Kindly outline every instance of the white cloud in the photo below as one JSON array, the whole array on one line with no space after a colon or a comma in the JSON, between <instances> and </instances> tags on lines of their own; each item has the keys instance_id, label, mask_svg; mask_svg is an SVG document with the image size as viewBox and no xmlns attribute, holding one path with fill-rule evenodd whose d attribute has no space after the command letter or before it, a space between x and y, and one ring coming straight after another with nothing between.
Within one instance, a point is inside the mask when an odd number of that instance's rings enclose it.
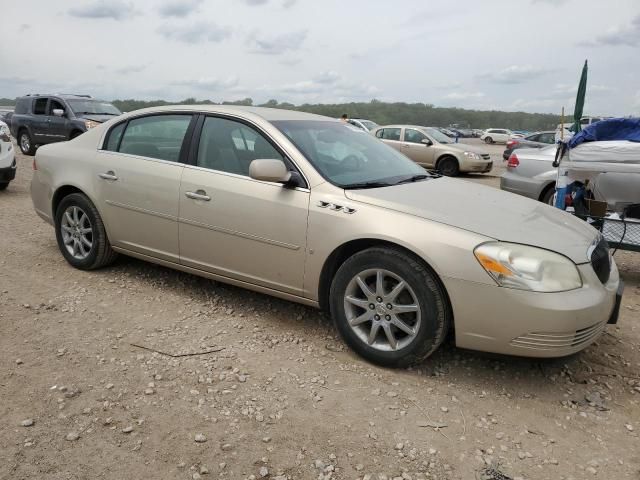
<instances>
[{"instance_id":1,"label":"white cloud","mask_svg":"<svg viewBox=\"0 0 640 480\"><path fill-rule=\"evenodd\" d=\"M248 48L250 53L272 55L278 55L290 51L294 51L300 49L307 36L307 30L300 30L276 35L264 35L258 32L253 32L247 39Z\"/></svg>"},{"instance_id":2,"label":"white cloud","mask_svg":"<svg viewBox=\"0 0 640 480\"><path fill-rule=\"evenodd\" d=\"M187 16L198 9L203 0L171 0L160 5L159 10L159 14L163 17L177 17L182 18Z\"/></svg>"},{"instance_id":3,"label":"white cloud","mask_svg":"<svg viewBox=\"0 0 640 480\"><path fill-rule=\"evenodd\" d=\"M487 95L481 92L453 92L442 97L447 100L461 100L478 99L483 98Z\"/></svg>"},{"instance_id":4,"label":"white cloud","mask_svg":"<svg viewBox=\"0 0 640 480\"><path fill-rule=\"evenodd\" d=\"M129 18L137 14L136 13L132 4L115 0L106 2L108 1L96 1L69 9L68 14L75 17L99 19L108 19L121 20Z\"/></svg>"},{"instance_id":5,"label":"white cloud","mask_svg":"<svg viewBox=\"0 0 640 480\"><path fill-rule=\"evenodd\" d=\"M239 82L238 78L234 76L225 79L221 79L214 77L205 77L189 80L183 80L172 82L172 85L181 86L202 90L213 90L215 91L228 89L232 89L238 86Z\"/></svg>"},{"instance_id":6,"label":"white cloud","mask_svg":"<svg viewBox=\"0 0 640 480\"><path fill-rule=\"evenodd\" d=\"M228 38L231 34L231 30L229 27L219 26L212 22L197 22L183 25L167 24L160 26L157 31L165 38L191 44L206 42L220 42Z\"/></svg>"},{"instance_id":7,"label":"white cloud","mask_svg":"<svg viewBox=\"0 0 640 480\"><path fill-rule=\"evenodd\" d=\"M518 84L528 82L549 73L549 70L542 67L538 67L530 65L511 65L501 70L480 75L480 78L488 80L495 83L506 84Z\"/></svg>"},{"instance_id":8,"label":"white cloud","mask_svg":"<svg viewBox=\"0 0 640 480\"><path fill-rule=\"evenodd\" d=\"M617 26L610 29L605 34L597 36L594 41L590 41L582 42L581 45L588 46L626 46L635 47L640 45L640 15L633 18L630 24L623 26Z\"/></svg>"}]
</instances>

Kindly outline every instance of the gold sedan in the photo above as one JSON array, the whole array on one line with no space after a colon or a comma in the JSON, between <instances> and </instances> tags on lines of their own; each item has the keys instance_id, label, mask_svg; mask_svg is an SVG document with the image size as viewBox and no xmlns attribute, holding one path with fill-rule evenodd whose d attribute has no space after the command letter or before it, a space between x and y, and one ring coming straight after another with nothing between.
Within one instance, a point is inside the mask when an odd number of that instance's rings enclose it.
<instances>
[{"instance_id":1,"label":"gold sedan","mask_svg":"<svg viewBox=\"0 0 640 480\"><path fill-rule=\"evenodd\" d=\"M96 127L71 141L42 146L36 153L31 193L36 212L54 227L60 252L73 267L88 270L104 267L123 254L329 311L346 343L367 359L386 366L405 366L422 360L436 350L451 330L459 347L516 355L559 356L576 352L591 344L617 315L619 281L617 269L597 231L566 213L529 199L430 173L361 129L324 117L285 110L220 106L172 106L131 112Z\"/></svg>"}]
</instances>

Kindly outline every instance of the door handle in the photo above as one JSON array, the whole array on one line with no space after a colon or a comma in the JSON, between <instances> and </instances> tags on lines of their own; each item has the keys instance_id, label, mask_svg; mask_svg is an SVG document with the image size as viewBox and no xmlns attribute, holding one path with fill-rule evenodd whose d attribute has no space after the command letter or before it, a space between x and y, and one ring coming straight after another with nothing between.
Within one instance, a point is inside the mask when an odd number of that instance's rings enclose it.
<instances>
[{"instance_id":1,"label":"door handle","mask_svg":"<svg viewBox=\"0 0 640 480\"><path fill-rule=\"evenodd\" d=\"M203 190L198 190L195 192L188 192L190 191L185 192L185 196L191 199L205 201L210 201L211 197L207 195L205 191Z\"/></svg>"},{"instance_id":2,"label":"door handle","mask_svg":"<svg viewBox=\"0 0 640 480\"><path fill-rule=\"evenodd\" d=\"M114 173L113 171L109 171L105 173L100 173L98 176L102 179L111 181L115 181L119 179L118 178Z\"/></svg>"}]
</instances>

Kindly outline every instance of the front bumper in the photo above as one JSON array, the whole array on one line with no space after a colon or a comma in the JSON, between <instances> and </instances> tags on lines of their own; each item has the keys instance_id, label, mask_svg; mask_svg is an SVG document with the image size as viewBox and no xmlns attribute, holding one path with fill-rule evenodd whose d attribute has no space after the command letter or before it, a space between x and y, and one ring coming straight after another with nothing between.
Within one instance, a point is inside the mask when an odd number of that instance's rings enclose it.
<instances>
[{"instance_id":1,"label":"front bumper","mask_svg":"<svg viewBox=\"0 0 640 480\"><path fill-rule=\"evenodd\" d=\"M0 168L0 183L7 183L11 181L15 178L17 169L17 164L14 156L9 167Z\"/></svg>"},{"instance_id":2,"label":"front bumper","mask_svg":"<svg viewBox=\"0 0 640 480\"><path fill-rule=\"evenodd\" d=\"M484 160L471 160L465 159L460 161L460 171L465 172L486 173L491 171L493 166L493 162Z\"/></svg>"},{"instance_id":3,"label":"front bumper","mask_svg":"<svg viewBox=\"0 0 640 480\"><path fill-rule=\"evenodd\" d=\"M518 290L448 278L443 279L453 307L456 343L458 347L503 354L532 357L561 357L581 351L597 339L609 323L616 322L619 308L620 281L616 263L612 261L611 277L605 286L599 281L590 264L578 265L583 281L583 287L572 291L552 293L540 293Z\"/></svg>"}]
</instances>

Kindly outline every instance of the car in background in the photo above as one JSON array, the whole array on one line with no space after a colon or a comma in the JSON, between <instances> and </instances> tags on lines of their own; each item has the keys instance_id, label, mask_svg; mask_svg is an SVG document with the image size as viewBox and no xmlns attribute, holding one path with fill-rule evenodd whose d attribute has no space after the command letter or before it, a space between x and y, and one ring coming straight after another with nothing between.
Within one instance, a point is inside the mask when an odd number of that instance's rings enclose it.
<instances>
[{"instance_id":1,"label":"car in background","mask_svg":"<svg viewBox=\"0 0 640 480\"><path fill-rule=\"evenodd\" d=\"M456 142L435 128L409 125L389 125L375 129L371 133L385 143L408 157L420 165L428 169L434 169L446 176L455 176L462 172L485 173L491 171L493 165L489 154L483 150L477 147Z\"/></svg>"},{"instance_id":2,"label":"car in background","mask_svg":"<svg viewBox=\"0 0 640 480\"><path fill-rule=\"evenodd\" d=\"M617 322L622 291L617 266L600 234L584 222L565 213L495 189L430 173L372 136L328 117L278 109L212 105L177 105L140 110L102 124L73 140L44 146L36 154L30 193L36 213L52 226L60 253L71 266L87 272L111 264L119 253L328 311L345 342L366 359L384 366L405 367L422 361L437 350L451 331L457 346L510 355L554 357L574 354L596 341L609 323ZM97 281L85 273L77 275L78 287ZM42 246L41 262L50 261L48 246Z\"/></svg>"},{"instance_id":3,"label":"car in background","mask_svg":"<svg viewBox=\"0 0 640 480\"><path fill-rule=\"evenodd\" d=\"M550 205L554 205L555 188L557 176L557 170L552 164L555 158L556 146L552 145L541 148L524 148L516 150L510 155L505 172L500 178L500 189L537 200ZM609 172L600 174L591 181L591 188L597 200L607 201L609 210L615 210L617 204L640 203L640 174L626 174Z\"/></svg>"},{"instance_id":4,"label":"car in background","mask_svg":"<svg viewBox=\"0 0 640 480\"><path fill-rule=\"evenodd\" d=\"M10 126L12 135L16 138L22 154L34 156L37 146L72 139L103 122L121 115L120 111L110 103L94 99L87 95L78 95L62 94L46 95L36 94L21 97L17 99Z\"/></svg>"},{"instance_id":5,"label":"car in background","mask_svg":"<svg viewBox=\"0 0 640 480\"><path fill-rule=\"evenodd\" d=\"M0 121L4 122L8 127L10 124L10 119L13 114L13 108L0 108Z\"/></svg>"},{"instance_id":6,"label":"car in background","mask_svg":"<svg viewBox=\"0 0 640 480\"><path fill-rule=\"evenodd\" d=\"M544 131L535 133L521 138L513 138L507 141L506 148L503 153L503 159L507 161L509 157L514 150L522 148L543 148L553 144L555 144L555 131Z\"/></svg>"},{"instance_id":7,"label":"car in background","mask_svg":"<svg viewBox=\"0 0 640 480\"><path fill-rule=\"evenodd\" d=\"M457 134L452 131L446 128L440 127L431 127L429 128L434 128L444 134L450 138L454 139L457 138Z\"/></svg>"},{"instance_id":8,"label":"car in background","mask_svg":"<svg viewBox=\"0 0 640 480\"><path fill-rule=\"evenodd\" d=\"M370 120L364 119L358 119L351 118L347 120L348 123L368 132L369 132L379 126L378 124Z\"/></svg>"},{"instance_id":9,"label":"car in background","mask_svg":"<svg viewBox=\"0 0 640 480\"><path fill-rule=\"evenodd\" d=\"M479 138L483 135L484 131L485 130L477 129L473 129L473 134L474 138Z\"/></svg>"},{"instance_id":10,"label":"car in background","mask_svg":"<svg viewBox=\"0 0 640 480\"><path fill-rule=\"evenodd\" d=\"M13 145L10 134L10 130L6 123L0 121L0 190L5 190L11 181L15 178L17 167Z\"/></svg>"},{"instance_id":11,"label":"car in background","mask_svg":"<svg viewBox=\"0 0 640 480\"><path fill-rule=\"evenodd\" d=\"M488 144L499 143L506 143L509 139L513 137L513 133L507 129L503 129L491 128L486 130L480 138L483 141Z\"/></svg>"}]
</instances>

